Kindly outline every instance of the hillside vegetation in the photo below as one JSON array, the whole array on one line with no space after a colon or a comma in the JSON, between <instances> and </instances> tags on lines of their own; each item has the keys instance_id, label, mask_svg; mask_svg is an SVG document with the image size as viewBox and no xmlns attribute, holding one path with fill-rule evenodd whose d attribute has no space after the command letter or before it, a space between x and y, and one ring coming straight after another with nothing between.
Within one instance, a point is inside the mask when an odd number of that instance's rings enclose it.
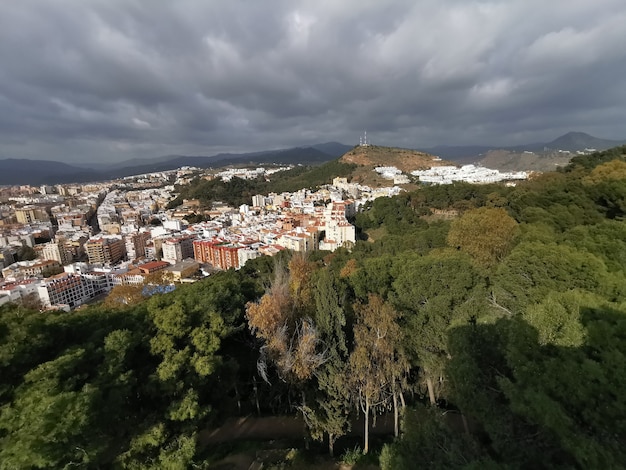
<instances>
[{"instance_id":1,"label":"hillside vegetation","mask_svg":"<svg viewBox=\"0 0 626 470\"><path fill-rule=\"evenodd\" d=\"M199 437L215 430L226 418L256 415L301 415L306 425L306 442L312 454L356 448L348 433L358 435L360 452L373 454L383 470L426 468L549 468L620 469L626 461L626 229L626 146L574 159L566 168L511 186L458 184L426 187L391 198L378 198L355 218L362 237L351 252L340 250L254 259L239 271L222 272L196 283L116 309L103 304L72 313L41 313L13 305L0 307L0 468L94 468L159 469L213 468L227 446L213 447ZM376 416L387 414L396 427L387 440L370 442L369 432ZM431 216L440 210L457 217L438 221ZM365 239L372 230L378 234L375 241ZM291 444L305 449L305 441Z\"/></svg>"},{"instance_id":2,"label":"hillside vegetation","mask_svg":"<svg viewBox=\"0 0 626 470\"><path fill-rule=\"evenodd\" d=\"M178 188L179 194L167 207L172 208L179 206L186 199L197 199L206 206L215 201L219 201L235 206L250 203L252 196L260 194L291 192L304 188L314 189L325 184L330 184L335 177L346 177L351 181L375 187L390 186L392 182L384 179L374 172L374 168L380 166L395 166L405 172L437 166L453 164L421 152L405 149L374 146L355 147L338 159L318 165L301 165L287 171L275 173L268 182L262 179L246 180L235 178L225 183L220 180L208 180L197 178L188 185Z\"/></svg>"},{"instance_id":3,"label":"hillside vegetation","mask_svg":"<svg viewBox=\"0 0 626 470\"><path fill-rule=\"evenodd\" d=\"M305 188L314 188L330 183L334 177L349 177L357 166L334 160L318 166L299 166L292 169L273 174L270 181L260 179L246 180L239 178L234 178L227 183L217 179L208 181L199 177L188 185L178 188L179 192L177 197L168 204L170 208L177 207L186 199L198 199L203 205L208 206L215 201L220 201L235 207L244 204L250 204L252 196L260 194L292 192Z\"/></svg>"}]
</instances>

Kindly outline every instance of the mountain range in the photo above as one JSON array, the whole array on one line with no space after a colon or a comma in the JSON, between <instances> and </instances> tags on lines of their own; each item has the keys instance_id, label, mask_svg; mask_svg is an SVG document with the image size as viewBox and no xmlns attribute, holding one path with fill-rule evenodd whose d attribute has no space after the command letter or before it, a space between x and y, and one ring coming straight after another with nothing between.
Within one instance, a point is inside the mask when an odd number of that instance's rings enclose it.
<instances>
[{"instance_id":1,"label":"mountain range","mask_svg":"<svg viewBox=\"0 0 626 470\"><path fill-rule=\"evenodd\" d=\"M76 183L108 180L128 176L170 170L185 166L191 166L203 168L216 168L232 165L259 164L275 163L280 164L318 164L338 158L355 147L335 142L328 142L308 146L237 154L223 153L211 156L191 156L175 155L163 156L151 159L136 159L110 164L78 164L72 165L52 160L0 159L0 185ZM497 146L442 146L416 149L423 152L460 163L479 161L490 151L498 149L514 152L535 152L565 150L572 152L591 148L601 150L626 144L626 140L622 141L602 139L580 132L570 132L550 142L544 143L535 143L507 147Z\"/></svg>"},{"instance_id":2,"label":"mountain range","mask_svg":"<svg viewBox=\"0 0 626 470\"><path fill-rule=\"evenodd\" d=\"M582 151L586 149L602 150L626 144L626 140L613 140L598 138L582 132L569 132L549 142L538 142L520 145L510 146L441 146L417 149L443 158L460 162L471 162L481 160L484 155L493 150L506 150L512 152L546 152L562 150L571 152Z\"/></svg>"},{"instance_id":3,"label":"mountain range","mask_svg":"<svg viewBox=\"0 0 626 470\"><path fill-rule=\"evenodd\" d=\"M87 182L109 180L129 176L170 170L186 166L205 168L218 168L230 165L263 164L271 163L282 164L318 164L338 158L354 147L334 142L329 142L305 147L237 154L223 153L212 156L191 156L173 155L149 159L134 159L108 165L98 164L89 164L71 165L57 161L20 159L0 159L0 185L28 184L32 185Z\"/></svg>"}]
</instances>

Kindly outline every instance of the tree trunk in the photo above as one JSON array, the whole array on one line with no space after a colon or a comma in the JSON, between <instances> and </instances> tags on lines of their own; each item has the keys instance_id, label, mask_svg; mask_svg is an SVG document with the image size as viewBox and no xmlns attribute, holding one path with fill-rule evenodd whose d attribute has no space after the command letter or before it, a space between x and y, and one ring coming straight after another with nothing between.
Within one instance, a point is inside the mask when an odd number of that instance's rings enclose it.
<instances>
[{"instance_id":1,"label":"tree trunk","mask_svg":"<svg viewBox=\"0 0 626 470\"><path fill-rule=\"evenodd\" d=\"M402 391L399 391L400 400L401 402L402 408L406 408L406 405L404 397Z\"/></svg>"},{"instance_id":2,"label":"tree trunk","mask_svg":"<svg viewBox=\"0 0 626 470\"><path fill-rule=\"evenodd\" d=\"M399 423L398 402L397 395L394 391L393 395L394 417L394 433L395 437L398 437L399 433Z\"/></svg>"},{"instance_id":3,"label":"tree trunk","mask_svg":"<svg viewBox=\"0 0 626 470\"><path fill-rule=\"evenodd\" d=\"M237 399L238 414L241 415L241 397L239 393L237 385L235 383L234 389L235 387L236 401Z\"/></svg>"},{"instance_id":4,"label":"tree trunk","mask_svg":"<svg viewBox=\"0 0 626 470\"><path fill-rule=\"evenodd\" d=\"M432 405L436 405L436 401L435 397L434 388L431 376L427 376L426 381L428 389L429 397L431 406Z\"/></svg>"},{"instance_id":5,"label":"tree trunk","mask_svg":"<svg viewBox=\"0 0 626 470\"><path fill-rule=\"evenodd\" d=\"M257 412L258 417L259 416L261 415L259 399L258 394L258 389L257 384L256 377L253 377L253 387L255 396L255 400Z\"/></svg>"},{"instance_id":6,"label":"tree trunk","mask_svg":"<svg viewBox=\"0 0 626 470\"><path fill-rule=\"evenodd\" d=\"M470 432L467 420L464 414L462 412L461 414L462 420L464 427L465 433L469 435L470 433Z\"/></svg>"},{"instance_id":7,"label":"tree trunk","mask_svg":"<svg viewBox=\"0 0 626 470\"><path fill-rule=\"evenodd\" d=\"M305 450L309 450L310 448L309 430L306 419L303 419L304 425L304 440ZM303 411L306 407L306 396L305 391L301 391L302 405L302 409Z\"/></svg>"},{"instance_id":8,"label":"tree trunk","mask_svg":"<svg viewBox=\"0 0 626 470\"><path fill-rule=\"evenodd\" d=\"M334 434L333 433L329 433L329 454L332 459L334 456L334 445L336 438Z\"/></svg>"},{"instance_id":9,"label":"tree trunk","mask_svg":"<svg viewBox=\"0 0 626 470\"><path fill-rule=\"evenodd\" d=\"M369 400L366 400L365 406L364 419L365 424L364 425L364 446L363 453L364 455L368 453L369 447L369 417L370 407Z\"/></svg>"}]
</instances>

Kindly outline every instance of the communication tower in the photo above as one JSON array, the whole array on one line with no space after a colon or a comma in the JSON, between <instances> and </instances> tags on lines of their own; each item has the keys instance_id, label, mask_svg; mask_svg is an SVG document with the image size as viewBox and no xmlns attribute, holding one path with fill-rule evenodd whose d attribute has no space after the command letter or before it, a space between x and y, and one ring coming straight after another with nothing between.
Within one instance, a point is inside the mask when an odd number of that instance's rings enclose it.
<instances>
[{"instance_id":1,"label":"communication tower","mask_svg":"<svg viewBox=\"0 0 626 470\"><path fill-rule=\"evenodd\" d=\"M367 140L367 131L364 131L364 135L359 137L359 146L365 147L369 146L369 144Z\"/></svg>"}]
</instances>

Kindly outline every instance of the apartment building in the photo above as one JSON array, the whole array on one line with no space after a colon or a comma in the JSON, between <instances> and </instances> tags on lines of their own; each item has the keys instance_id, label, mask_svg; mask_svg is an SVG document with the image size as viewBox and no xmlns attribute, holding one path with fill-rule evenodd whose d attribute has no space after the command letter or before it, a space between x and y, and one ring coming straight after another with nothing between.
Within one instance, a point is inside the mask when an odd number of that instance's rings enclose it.
<instances>
[{"instance_id":1,"label":"apartment building","mask_svg":"<svg viewBox=\"0 0 626 470\"><path fill-rule=\"evenodd\" d=\"M2 270L2 274L5 279L26 279L32 277L40 277L53 270L61 268L61 264L55 260L35 260L31 261L27 261L17 262L10 265Z\"/></svg>"},{"instance_id":2,"label":"apartment building","mask_svg":"<svg viewBox=\"0 0 626 470\"><path fill-rule=\"evenodd\" d=\"M316 234L301 229L299 230L292 230L284 233L277 239L277 243L285 248L295 251L304 252L311 251L317 248L316 243Z\"/></svg>"},{"instance_id":3,"label":"apartment building","mask_svg":"<svg viewBox=\"0 0 626 470\"><path fill-rule=\"evenodd\" d=\"M208 263L219 269L226 270L230 268L240 268L238 252L244 247L217 238L209 240L197 240L193 242L194 258L201 263Z\"/></svg>"},{"instance_id":4,"label":"apartment building","mask_svg":"<svg viewBox=\"0 0 626 470\"><path fill-rule=\"evenodd\" d=\"M200 264L196 260L188 258L172 266L166 268L167 272L171 273L172 280L178 282L185 278L191 276L197 272L200 268Z\"/></svg>"},{"instance_id":5,"label":"apartment building","mask_svg":"<svg viewBox=\"0 0 626 470\"><path fill-rule=\"evenodd\" d=\"M194 257L194 247L193 243L196 236L193 235L192 235L178 237L165 239L162 244L162 260L166 261L172 264L178 263L185 259Z\"/></svg>"},{"instance_id":6,"label":"apartment building","mask_svg":"<svg viewBox=\"0 0 626 470\"><path fill-rule=\"evenodd\" d=\"M72 251L65 248L65 244L62 240L58 242L52 242L42 245L42 253L41 255L43 259L54 260L63 265L70 263L73 259Z\"/></svg>"},{"instance_id":7,"label":"apartment building","mask_svg":"<svg viewBox=\"0 0 626 470\"><path fill-rule=\"evenodd\" d=\"M129 260L134 260L145 256L145 250L148 242L151 238L150 232L147 231L143 232L138 232L129 234L124 237L126 253Z\"/></svg>"},{"instance_id":8,"label":"apartment building","mask_svg":"<svg viewBox=\"0 0 626 470\"><path fill-rule=\"evenodd\" d=\"M101 237L89 239L85 244L85 250L89 259L89 263L94 264L113 264L121 260L125 255L125 246L121 237L109 236L103 236Z\"/></svg>"},{"instance_id":9,"label":"apartment building","mask_svg":"<svg viewBox=\"0 0 626 470\"><path fill-rule=\"evenodd\" d=\"M38 295L43 305L48 307L56 305L67 305L71 308L78 306L88 299L84 288L83 281L80 275L68 273L61 273L44 280L38 287Z\"/></svg>"},{"instance_id":10,"label":"apartment building","mask_svg":"<svg viewBox=\"0 0 626 470\"><path fill-rule=\"evenodd\" d=\"M28 205L20 208L15 208L15 215L18 223L29 224L37 221L44 222L49 221L49 217L47 213L44 208L37 206L32 205Z\"/></svg>"}]
</instances>

